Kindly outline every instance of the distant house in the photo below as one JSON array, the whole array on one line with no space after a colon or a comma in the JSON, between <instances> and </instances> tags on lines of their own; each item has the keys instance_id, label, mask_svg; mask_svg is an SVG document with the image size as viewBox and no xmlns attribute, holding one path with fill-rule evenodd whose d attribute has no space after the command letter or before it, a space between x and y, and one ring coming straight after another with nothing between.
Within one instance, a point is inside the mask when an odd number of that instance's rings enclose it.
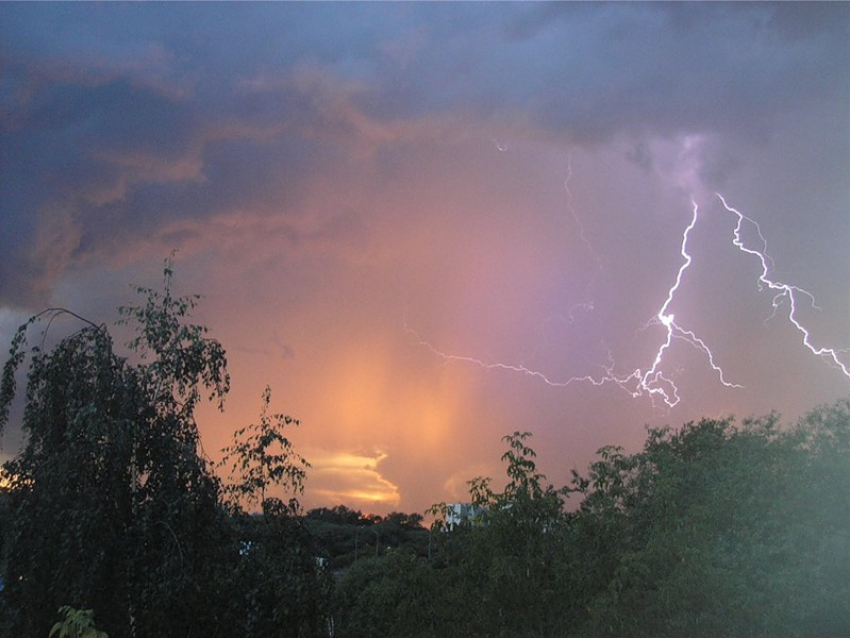
<instances>
[{"instance_id":1,"label":"distant house","mask_svg":"<svg viewBox=\"0 0 850 638\"><path fill-rule=\"evenodd\" d=\"M446 503L446 529L451 530L460 525L467 524L474 524L476 520L484 513L485 508L469 503Z\"/></svg>"}]
</instances>

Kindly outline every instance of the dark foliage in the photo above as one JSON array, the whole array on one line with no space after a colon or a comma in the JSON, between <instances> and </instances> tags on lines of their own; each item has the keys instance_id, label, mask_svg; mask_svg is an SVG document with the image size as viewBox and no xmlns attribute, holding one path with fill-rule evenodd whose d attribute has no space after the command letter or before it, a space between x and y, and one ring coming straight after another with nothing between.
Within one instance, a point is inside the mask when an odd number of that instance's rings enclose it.
<instances>
[{"instance_id":1,"label":"dark foliage","mask_svg":"<svg viewBox=\"0 0 850 638\"><path fill-rule=\"evenodd\" d=\"M29 360L22 427L26 445L3 469L10 482L4 495L3 544L4 590L1 597L0 635L47 636L59 608L97 611L98 627L114 638L146 638L232 635L237 628L263 627L268 636L323 636L322 590L308 540L290 508L264 499L264 516L254 520L222 500L222 485L199 451L199 437L194 415L198 404L205 396L221 405L229 387L224 348L206 335L207 329L186 321L197 299L171 296L171 267L166 264L164 293L140 287L145 304L120 309L125 321L138 330L127 357L118 354L108 331L61 309L48 310L18 329L0 384L0 429L5 426L16 390L16 372ZM262 457L262 468L270 482L301 477L300 456ZM42 347L55 320L64 314L72 316L84 326L49 349ZM254 458L250 455L239 485L254 485ZM42 344L27 349L28 331L42 324ZM247 542L254 550L242 552Z\"/></svg>"},{"instance_id":2,"label":"dark foliage","mask_svg":"<svg viewBox=\"0 0 850 638\"><path fill-rule=\"evenodd\" d=\"M391 513L384 517L373 515L364 515L359 511L342 506L331 508L318 508L309 511L304 520L305 526L315 540L317 549L321 556L326 559L331 570L338 572L347 568L359 560L378 556L400 548L422 558L427 557L430 537L429 531L421 525L423 518L420 514Z\"/></svg>"},{"instance_id":3,"label":"dark foliage","mask_svg":"<svg viewBox=\"0 0 850 638\"><path fill-rule=\"evenodd\" d=\"M400 551L353 566L340 581L335 599L342 638L393 636L631 637L669 636L836 637L850 635L850 458L850 401L814 411L793 427L781 429L775 416L745 421L739 428L731 419L690 422L678 430L650 429L644 450L630 456L617 447L604 447L586 476L574 472L572 486L557 491L537 472L525 432L506 437L507 485L501 493L492 491L489 478L470 480L470 501L487 509L473 520L448 532L444 518L437 517L433 560L418 561ZM570 513L563 505L568 492L582 497L578 509Z\"/></svg>"}]
</instances>

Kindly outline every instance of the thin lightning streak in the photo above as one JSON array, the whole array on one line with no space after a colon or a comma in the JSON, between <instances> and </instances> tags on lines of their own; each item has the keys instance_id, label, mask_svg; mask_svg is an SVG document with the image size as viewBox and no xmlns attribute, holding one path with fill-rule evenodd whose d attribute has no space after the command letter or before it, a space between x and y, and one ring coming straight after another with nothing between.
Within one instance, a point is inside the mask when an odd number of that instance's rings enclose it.
<instances>
[{"instance_id":1,"label":"thin lightning streak","mask_svg":"<svg viewBox=\"0 0 850 638\"><path fill-rule=\"evenodd\" d=\"M564 387L578 381L586 381L598 386L603 384L608 380L604 379L598 380L589 375L581 377L573 377L564 381L556 381L551 379L543 373L529 368L523 365L516 365L501 363L489 363L473 357L449 354L439 350L426 341L413 329L408 326L405 321L404 327L405 331L413 335L417 340L420 346L424 347L437 356L448 362L452 361L470 363L474 364L486 370L501 370L524 374L542 381L546 384L553 387Z\"/></svg>"},{"instance_id":2,"label":"thin lightning streak","mask_svg":"<svg viewBox=\"0 0 850 638\"><path fill-rule=\"evenodd\" d=\"M572 178L572 155L568 155L567 162L567 174L564 180L563 186L567 197L567 209L569 213L579 230L580 238L585 247L594 259L598 270L602 269L601 259L586 236L585 228L577 213L573 204L574 197L570 187L570 183Z\"/></svg>"},{"instance_id":3,"label":"thin lightning streak","mask_svg":"<svg viewBox=\"0 0 850 638\"><path fill-rule=\"evenodd\" d=\"M802 336L801 342L815 355L830 361L838 367L846 377L850 377L850 369L847 364L841 362L838 355L839 351L829 348L816 346L812 343L810 333L797 318L797 296L802 295L808 298L813 308L818 309L812 294L801 288L770 279L769 276L773 263L766 253L767 246L758 223L729 205L725 199L720 193L716 193L726 210L734 214L737 218L737 223L733 233L733 244L741 251L756 258L761 266L761 273L758 278L759 289L763 291L765 287L776 293L772 302L774 316L783 302L787 301L789 305L788 319ZM741 236L743 227L746 221L755 228L764 247L761 251L746 246Z\"/></svg>"},{"instance_id":4,"label":"thin lightning streak","mask_svg":"<svg viewBox=\"0 0 850 638\"><path fill-rule=\"evenodd\" d=\"M600 257L587 237L585 232L585 228L573 204L574 197L570 185L573 176L572 163L572 154L567 155L567 173L563 183L563 187L567 197L566 207L573 221L578 228L581 241L596 263L596 271L592 278L585 283L584 290L584 295L585 301L573 305L569 311L569 323L574 323L576 311L581 310L585 312L592 312L594 309L594 302L589 296L589 291L594 285L597 279L602 272L602 262Z\"/></svg>"}]
</instances>

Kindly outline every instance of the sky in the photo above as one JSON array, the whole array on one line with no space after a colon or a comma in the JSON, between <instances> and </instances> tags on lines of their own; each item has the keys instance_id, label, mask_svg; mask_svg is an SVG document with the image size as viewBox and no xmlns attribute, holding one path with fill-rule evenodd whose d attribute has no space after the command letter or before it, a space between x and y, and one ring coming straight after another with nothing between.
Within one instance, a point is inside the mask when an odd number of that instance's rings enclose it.
<instances>
[{"instance_id":1,"label":"sky","mask_svg":"<svg viewBox=\"0 0 850 638\"><path fill-rule=\"evenodd\" d=\"M789 423L816 406L850 396L850 3L0 3L0 346L5 354L16 327L43 307L63 306L98 323L115 321L118 307L135 301L132 285L159 286L165 259L174 252L175 292L204 296L193 317L226 347L233 386L223 415L206 406L199 415L204 452L215 461L235 429L258 421L263 388L272 387L271 408L302 420L289 436L311 464L302 501L306 507L346 505L369 512L422 511L435 502L464 500L467 480L477 476L503 477L501 437L517 430L532 432L539 467L555 485L567 484L572 468L584 472L599 447L611 444L639 450L647 428L733 415L739 420L776 411ZM2 458L15 454L21 438L12 426L3 436Z\"/></svg>"}]
</instances>

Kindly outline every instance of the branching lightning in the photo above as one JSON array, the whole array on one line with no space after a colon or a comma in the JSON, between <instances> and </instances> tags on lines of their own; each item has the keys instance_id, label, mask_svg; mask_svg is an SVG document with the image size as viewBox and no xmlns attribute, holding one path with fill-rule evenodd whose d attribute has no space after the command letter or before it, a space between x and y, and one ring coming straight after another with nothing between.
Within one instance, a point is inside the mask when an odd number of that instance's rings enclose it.
<instances>
[{"instance_id":1,"label":"branching lightning","mask_svg":"<svg viewBox=\"0 0 850 638\"><path fill-rule=\"evenodd\" d=\"M767 289L776 292L772 302L774 317L782 304L788 302L788 319L800 334L803 345L816 356L823 358L838 367L844 375L850 378L850 368L839 359L839 350L815 346L812 342L810 333L797 318L798 295L806 297L813 308L818 309L812 294L801 288L770 279L769 275L773 265L772 261L767 255L767 245L757 222L730 206L722 195L716 193L725 209L737 217L737 223L733 233L733 244L741 251L756 258L759 262L761 267L761 273L758 278L759 290ZM754 227L763 245L762 251L748 247L742 238L743 227L746 222Z\"/></svg>"},{"instance_id":2,"label":"branching lightning","mask_svg":"<svg viewBox=\"0 0 850 638\"><path fill-rule=\"evenodd\" d=\"M607 365L600 365L600 373L571 377L564 380L554 379L544 373L521 364L494 363L473 357L443 352L424 339L405 322L404 329L416 338L420 345L447 362L460 362L473 364L487 370L499 370L522 374L554 387L563 387L576 383L589 383L594 386L613 384L628 392L633 398L649 397L654 404L660 400L669 410L681 401L678 387L673 379L664 373L665 357L676 339L686 342L701 352L723 386L730 388L743 388L739 384L728 381L708 344L693 331L678 324L671 309L674 299L693 260L688 250L689 238L699 219L700 211L698 204L692 199L692 217L682 234L680 251L683 261L660 309L645 325L644 329L657 325L664 328L664 337L648 367L635 369L627 373L617 372L614 359L609 350ZM814 297L804 289L773 280L769 276L774 263L767 254L767 243L758 224L753 220L727 204L726 200L718 193L718 197L727 211L733 213L737 219L732 242L740 251L756 258L762 267L758 280L759 290L769 289L774 292L773 309L774 316L783 303L789 303L788 319L801 334L803 343L812 353L829 361L841 370L845 376L850 377L850 368L839 359L839 351L813 345L809 332L797 318L797 306L800 296L807 298L812 307L817 308ZM579 228L582 241L601 266L600 260L585 236L583 227L572 206L572 194L569 188L571 168L568 164L568 174L564 184L568 197L568 210ZM756 231L762 246L760 250L746 245L742 237L744 224L750 224ZM577 306L589 311L593 308L592 301Z\"/></svg>"},{"instance_id":3,"label":"branching lightning","mask_svg":"<svg viewBox=\"0 0 850 638\"><path fill-rule=\"evenodd\" d=\"M660 323L666 330L666 338L657 351L652 366L641 374L639 370L635 370L635 375L640 374L638 388L633 394L636 397L646 392L653 398L660 397L669 408L675 406L680 400L677 388L672 380L664 376L661 367L665 353L670 347L674 338L681 339L694 346L705 354L713 370L717 373L722 384L728 387L739 388L743 386L726 381L722 370L715 362L713 353L706 343L692 331L684 329L675 322L675 316L668 310L681 283L684 273L691 264L692 259L687 249L688 239L698 220L700 207L692 200L693 212L691 221L683 232L680 252L684 260L678 272L674 283L668 291L665 302L652 322Z\"/></svg>"},{"instance_id":4,"label":"branching lightning","mask_svg":"<svg viewBox=\"0 0 850 638\"><path fill-rule=\"evenodd\" d=\"M673 379L665 375L662 369L664 358L674 339L681 339L703 352L724 386L738 388L742 386L727 381L720 366L716 364L714 355L708 345L692 331L684 328L676 323L674 314L670 312L670 307L682 282L684 274L693 261L687 249L690 235L698 220L700 210L693 201L693 216L683 233L680 251L683 261L659 311L645 326L662 325L665 331L665 338L657 350L651 365L647 369L637 368L626 374L615 373L616 365L609 351L607 366L601 366L602 374L575 376L562 380L555 380L543 373L520 364L490 363L474 357L447 353L436 348L405 324L405 330L414 335L419 344L446 361L471 363L487 370L502 370L527 375L554 387L562 387L581 382L589 383L595 386L614 384L625 390L634 398L648 396L654 401L659 399L670 409L680 402L679 391Z\"/></svg>"}]
</instances>

